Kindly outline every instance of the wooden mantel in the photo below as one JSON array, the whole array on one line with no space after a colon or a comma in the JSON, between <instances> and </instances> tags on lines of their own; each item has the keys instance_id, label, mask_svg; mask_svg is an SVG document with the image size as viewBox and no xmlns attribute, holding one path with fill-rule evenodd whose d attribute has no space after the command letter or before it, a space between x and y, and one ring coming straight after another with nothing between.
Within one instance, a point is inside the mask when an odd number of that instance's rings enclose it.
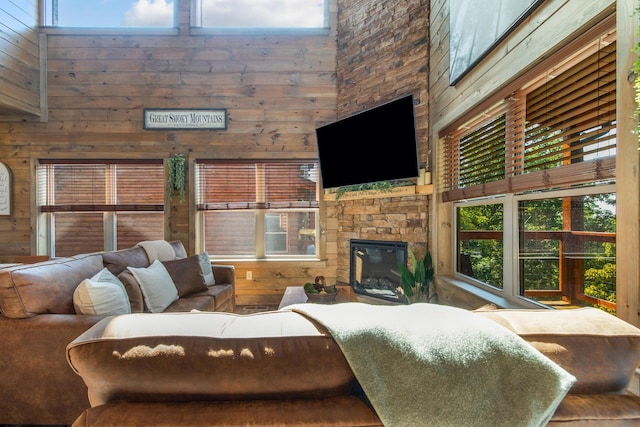
<instances>
[{"instance_id":1,"label":"wooden mantel","mask_svg":"<svg viewBox=\"0 0 640 427\"><path fill-rule=\"evenodd\" d=\"M415 195L429 195L433 193L433 184L428 185L404 186L381 190L366 190L345 192L339 197L338 201L349 200L384 198L393 197L401 197ZM324 201L336 201L336 191L330 192L325 191L324 198L323 196Z\"/></svg>"}]
</instances>

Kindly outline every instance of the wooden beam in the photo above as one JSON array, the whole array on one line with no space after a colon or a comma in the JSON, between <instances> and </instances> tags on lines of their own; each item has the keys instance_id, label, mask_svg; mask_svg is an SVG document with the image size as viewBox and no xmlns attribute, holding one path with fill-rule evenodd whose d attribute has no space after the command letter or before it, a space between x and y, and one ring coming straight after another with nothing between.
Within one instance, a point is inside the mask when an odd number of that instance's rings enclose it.
<instances>
[{"instance_id":1,"label":"wooden beam","mask_svg":"<svg viewBox=\"0 0 640 427\"><path fill-rule=\"evenodd\" d=\"M639 23L638 14L634 11L634 0L618 0L617 5L617 43L618 47L617 66L617 159L616 163L617 211L617 243L616 247L617 259L616 285L617 307L617 316L633 325L640 326L640 164L640 159L637 128L638 122L635 112L636 107L633 83L635 79L633 71L636 56L634 49L638 40L637 30Z\"/></svg>"}]
</instances>

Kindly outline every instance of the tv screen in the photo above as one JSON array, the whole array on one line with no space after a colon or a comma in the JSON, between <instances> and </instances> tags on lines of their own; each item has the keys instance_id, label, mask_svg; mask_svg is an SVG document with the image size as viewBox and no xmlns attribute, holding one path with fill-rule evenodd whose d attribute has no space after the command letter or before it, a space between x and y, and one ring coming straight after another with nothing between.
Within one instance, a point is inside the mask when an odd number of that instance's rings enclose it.
<instances>
[{"instance_id":1,"label":"tv screen","mask_svg":"<svg viewBox=\"0 0 640 427\"><path fill-rule=\"evenodd\" d=\"M419 174L418 155L413 104L413 97L409 95L316 129L316 134L321 177L324 188L329 188L383 181L416 178Z\"/></svg>"}]
</instances>

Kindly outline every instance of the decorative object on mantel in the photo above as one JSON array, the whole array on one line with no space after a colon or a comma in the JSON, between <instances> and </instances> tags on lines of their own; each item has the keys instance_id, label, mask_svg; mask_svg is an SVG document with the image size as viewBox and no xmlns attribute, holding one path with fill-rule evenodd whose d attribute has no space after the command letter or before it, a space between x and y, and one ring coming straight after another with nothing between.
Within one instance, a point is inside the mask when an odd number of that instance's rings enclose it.
<instances>
[{"instance_id":1,"label":"decorative object on mantel","mask_svg":"<svg viewBox=\"0 0 640 427\"><path fill-rule=\"evenodd\" d=\"M186 175L185 166L186 160L182 154L175 154L168 159L168 189L170 198L172 198L173 193L178 191L180 204L185 201Z\"/></svg>"},{"instance_id":2,"label":"decorative object on mantel","mask_svg":"<svg viewBox=\"0 0 640 427\"><path fill-rule=\"evenodd\" d=\"M423 168L421 168L419 177L417 179L416 185L420 186L425 185L429 185L432 183L431 180L431 172Z\"/></svg>"},{"instance_id":3,"label":"decorative object on mantel","mask_svg":"<svg viewBox=\"0 0 640 427\"><path fill-rule=\"evenodd\" d=\"M200 130L208 130L212 129L223 130L227 130L227 113L226 109L144 109L144 129L150 130L165 129Z\"/></svg>"},{"instance_id":4,"label":"decorative object on mantel","mask_svg":"<svg viewBox=\"0 0 640 427\"><path fill-rule=\"evenodd\" d=\"M430 285L432 284L434 276L434 271L431 254L428 251L423 258L417 259L413 251L409 249L409 253L412 264L413 272L406 266L402 264L397 265L401 272L402 290L406 298L408 303L423 302L431 302L437 295L431 293Z\"/></svg>"},{"instance_id":5,"label":"decorative object on mantel","mask_svg":"<svg viewBox=\"0 0 640 427\"><path fill-rule=\"evenodd\" d=\"M12 174L10 168L5 164L0 162L0 216L10 216L12 212Z\"/></svg>"}]
</instances>

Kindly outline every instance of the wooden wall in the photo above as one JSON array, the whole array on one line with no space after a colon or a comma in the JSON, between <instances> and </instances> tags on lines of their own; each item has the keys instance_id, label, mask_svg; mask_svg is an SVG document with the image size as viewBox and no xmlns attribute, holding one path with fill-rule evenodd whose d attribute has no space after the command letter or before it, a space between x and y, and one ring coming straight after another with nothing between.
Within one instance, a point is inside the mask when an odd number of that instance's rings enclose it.
<instances>
[{"instance_id":1,"label":"wooden wall","mask_svg":"<svg viewBox=\"0 0 640 427\"><path fill-rule=\"evenodd\" d=\"M3 0L0 4L0 121L18 123L22 120L35 121L41 115L40 102L40 72L41 68L40 41L38 31L38 0ZM11 202L12 216L0 216L0 254L27 255L31 253L30 180L29 157L28 150L23 149L24 143L16 145L14 137L8 132L0 131L0 160L10 169L13 185L11 193Z\"/></svg>"},{"instance_id":2,"label":"wooden wall","mask_svg":"<svg viewBox=\"0 0 640 427\"><path fill-rule=\"evenodd\" d=\"M315 127L334 120L337 94L335 72L337 7L335 0L330 1L330 31L317 35L284 34L226 35L189 35L189 0L178 0L179 29L162 34L144 32L110 35L103 32L63 34L58 30L47 30L48 88L48 121L44 122L25 116L17 120L0 116L0 157L11 167L14 177L14 215L0 218L0 255L35 254L32 166L36 160L46 158L92 158L165 159L178 152L189 158L189 167L196 158L316 158ZM315 263L238 263L238 303L244 304L277 302L287 285L301 285L327 264L323 260ZM143 129L143 108L226 108L229 122L227 131L171 131ZM195 244L193 195L183 204L167 200L167 239L179 239L193 252ZM249 268L253 274L253 280L244 279Z\"/></svg>"},{"instance_id":3,"label":"wooden wall","mask_svg":"<svg viewBox=\"0 0 640 427\"><path fill-rule=\"evenodd\" d=\"M0 5L0 64L3 64L0 68L0 114L6 114L27 113L31 115L40 116L40 63L38 26L38 0L4 0Z\"/></svg>"},{"instance_id":4,"label":"wooden wall","mask_svg":"<svg viewBox=\"0 0 640 427\"><path fill-rule=\"evenodd\" d=\"M640 327L640 155L639 144L637 107L635 95L634 80L629 78L638 54L634 49L640 41L638 30L640 26L640 17L637 10L638 2L633 0L616 1L617 53L617 130L618 136L616 166L617 192L617 228L616 247L618 251L616 277L617 316L635 325ZM640 394L640 371L634 380L636 394Z\"/></svg>"},{"instance_id":5,"label":"wooden wall","mask_svg":"<svg viewBox=\"0 0 640 427\"><path fill-rule=\"evenodd\" d=\"M428 29L429 5L427 0L387 0L381 1L339 0L338 27L337 79L338 87L337 116L341 118L409 94L414 96L420 165L429 168L428 113L428 72L429 64ZM337 281L349 282L349 239L366 239L408 242L411 249L423 254L428 248L429 234L428 195L348 201L326 201L327 241L328 262L336 266ZM379 150L393 149L393 140L387 146L374 148Z\"/></svg>"}]
</instances>

